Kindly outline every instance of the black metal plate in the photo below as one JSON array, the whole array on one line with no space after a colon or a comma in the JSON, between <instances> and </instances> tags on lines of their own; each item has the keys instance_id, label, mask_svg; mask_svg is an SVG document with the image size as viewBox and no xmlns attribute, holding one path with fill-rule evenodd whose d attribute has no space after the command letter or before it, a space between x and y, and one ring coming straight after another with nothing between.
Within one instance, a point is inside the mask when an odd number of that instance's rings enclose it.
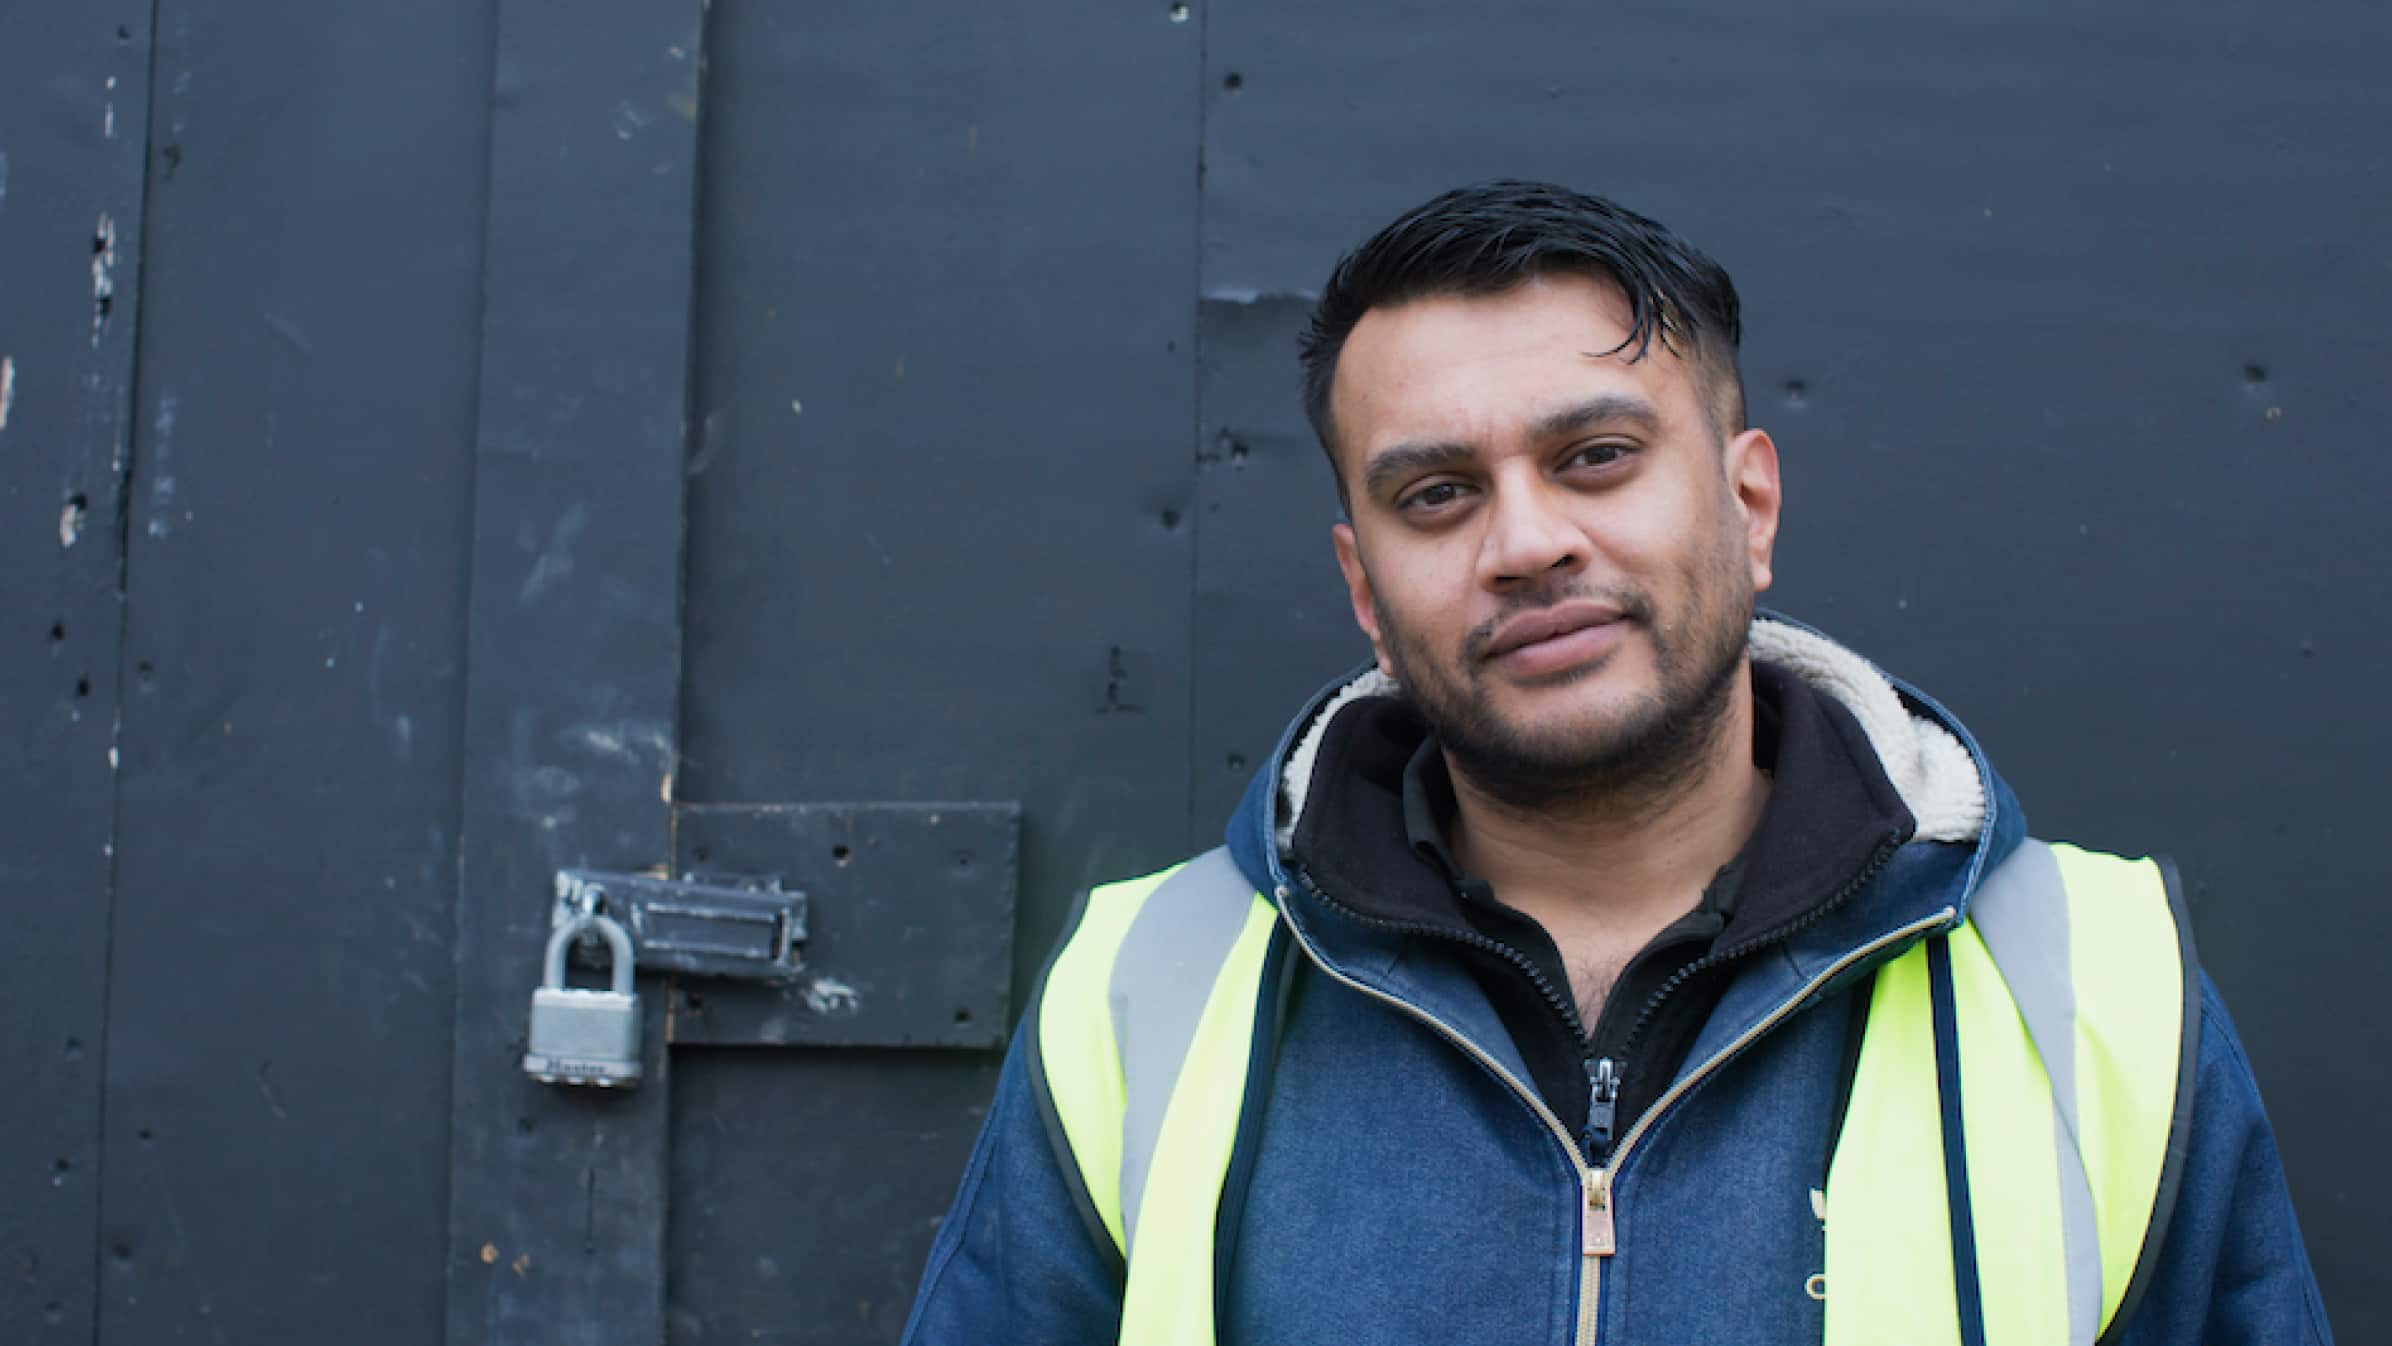
<instances>
[{"instance_id":1,"label":"black metal plate","mask_svg":"<svg viewBox=\"0 0 2392 1346\"><path fill-rule=\"evenodd\" d=\"M976 1101L993 1093L1000 1061L987 1053L925 1050L758 1051L707 1049L676 1052L672 1105L671 1212L668 1231L667 1340L675 1346L863 1346L898 1341L926 1257L987 1108Z\"/></svg>"},{"instance_id":2,"label":"black metal plate","mask_svg":"<svg viewBox=\"0 0 2392 1346\"><path fill-rule=\"evenodd\" d=\"M803 971L788 985L771 986L682 978L672 989L666 1036L673 1044L990 1047L1003 1043L1008 1025L1020 810L1012 803L685 806L675 811L676 871L772 873L810 897Z\"/></svg>"}]
</instances>

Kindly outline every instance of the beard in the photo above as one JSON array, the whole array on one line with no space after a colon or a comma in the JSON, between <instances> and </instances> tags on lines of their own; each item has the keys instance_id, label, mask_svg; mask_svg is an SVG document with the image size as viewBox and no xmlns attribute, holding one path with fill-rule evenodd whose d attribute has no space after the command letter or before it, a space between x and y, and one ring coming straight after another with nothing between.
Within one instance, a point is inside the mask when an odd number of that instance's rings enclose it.
<instances>
[{"instance_id":1,"label":"beard","mask_svg":"<svg viewBox=\"0 0 2392 1346\"><path fill-rule=\"evenodd\" d=\"M1421 716L1458 771L1486 795L1519 810L1541 810L1576 797L1659 802L1701 777L1727 720L1732 691L1747 654L1754 598L1749 578L1733 552L1721 547L1691 568L1688 609L1679 621L1657 621L1651 596L1629 588L1562 584L1515 595L1502 611L1467 634L1455 660L1441 661L1373 596L1383 644L1401 695ZM1594 598L1615 606L1623 622L1646 633L1653 652L1654 684L1598 718L1549 727L1518 724L1499 713L1488 688L1486 651L1503 621L1571 598ZM1592 678L1608 659L1566 671L1544 685L1557 689Z\"/></svg>"}]
</instances>

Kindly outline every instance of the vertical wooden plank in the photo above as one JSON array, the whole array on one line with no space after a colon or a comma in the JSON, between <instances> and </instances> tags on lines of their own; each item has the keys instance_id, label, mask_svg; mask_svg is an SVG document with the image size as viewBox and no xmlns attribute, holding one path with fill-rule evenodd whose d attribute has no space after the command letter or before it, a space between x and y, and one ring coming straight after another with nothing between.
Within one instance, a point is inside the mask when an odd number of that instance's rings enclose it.
<instances>
[{"instance_id":1,"label":"vertical wooden plank","mask_svg":"<svg viewBox=\"0 0 2392 1346\"><path fill-rule=\"evenodd\" d=\"M1023 813L1013 1005L1018 1008L1080 888L1180 859L1188 849L1189 590L1197 538L1192 459L1198 78L1204 5L833 1L809 5L718 3L710 20L698 308L700 442L690 462L684 804L1019 799ZM670 1280L672 1342L893 1343L994 1082L990 1054L676 1049ZM874 900L902 938L902 888ZM679 840L693 862L702 830L685 811ZM695 985L711 1016L737 998Z\"/></svg>"},{"instance_id":2,"label":"vertical wooden plank","mask_svg":"<svg viewBox=\"0 0 2392 1346\"><path fill-rule=\"evenodd\" d=\"M439 1332L453 988L449 985L467 515L479 301L488 32L482 0L355 12L284 0L233 7L168 0L158 5L133 451L130 455L115 912L110 956L98 1339L104 1346L227 1341L425 1341ZM120 263L116 317L133 293Z\"/></svg>"},{"instance_id":3,"label":"vertical wooden plank","mask_svg":"<svg viewBox=\"0 0 2392 1346\"><path fill-rule=\"evenodd\" d=\"M456 957L458 1000L453 1093L448 1341L455 1344L661 1341L668 1105L663 1033L651 1014L647 1084L633 1092L580 1090L531 1083L518 1068L556 867L572 864L634 869L667 862L679 657L679 577L702 5L501 0L490 174Z\"/></svg>"},{"instance_id":4,"label":"vertical wooden plank","mask_svg":"<svg viewBox=\"0 0 2392 1346\"><path fill-rule=\"evenodd\" d=\"M31 7L9 16L0 49L0 741L9 745L0 778L0 899L8 924L0 945L0 984L8 987L0 1038L0 1287L0 1341L87 1341L94 1331L107 952L113 888L114 739L119 691L123 475L129 442L148 91L149 6L110 1L87 5Z\"/></svg>"}]
</instances>

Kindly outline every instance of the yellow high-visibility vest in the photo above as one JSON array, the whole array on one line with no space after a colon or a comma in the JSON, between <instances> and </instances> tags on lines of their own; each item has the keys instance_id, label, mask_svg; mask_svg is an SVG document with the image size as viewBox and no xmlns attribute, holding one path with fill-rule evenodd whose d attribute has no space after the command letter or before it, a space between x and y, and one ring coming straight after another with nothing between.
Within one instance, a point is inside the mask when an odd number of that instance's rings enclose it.
<instances>
[{"instance_id":1,"label":"yellow high-visibility vest","mask_svg":"<svg viewBox=\"0 0 2392 1346\"><path fill-rule=\"evenodd\" d=\"M1876 970L1848 1108L1825 1185L1825 1346L2091 1346L2105 1337L2147 1271L2167 1219L2189 1100L2198 1005L2189 941L2159 865L2030 840L1980 881L1965 923L1927 930ZM1120 1341L1131 1346L1212 1346L1215 1335L1215 1223L1244 1108L1265 964L1283 922L1270 897L1254 892L1224 850L1154 874L1096 889L1040 988L1031 1043L1067 1161L1127 1268ZM1609 1252L1598 1235L1600 1173L1589 1197L1587 1255ZM1807 1000L1829 979L1826 973L1787 1002Z\"/></svg>"}]
</instances>

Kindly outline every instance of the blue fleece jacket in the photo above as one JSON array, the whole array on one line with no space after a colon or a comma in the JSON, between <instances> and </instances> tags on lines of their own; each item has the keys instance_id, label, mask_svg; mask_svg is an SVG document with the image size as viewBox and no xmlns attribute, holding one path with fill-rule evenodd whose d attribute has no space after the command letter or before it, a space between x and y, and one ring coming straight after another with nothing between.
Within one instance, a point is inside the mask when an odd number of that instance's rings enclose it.
<instances>
[{"instance_id":1,"label":"blue fleece jacket","mask_svg":"<svg viewBox=\"0 0 2392 1346\"><path fill-rule=\"evenodd\" d=\"M1344 921L1290 872L1279 840L1302 795L1308 737L1355 689L1330 687L1296 718L1228 826L1229 848L1259 892L1274 893L1311 954L1288 1007L1272 1087L1227 1248L1218 1330L1222 1342L1571 1343L1578 1318L1580 1181L1571 1157L1519 1093L1416 1017L1350 987L1348 980L1430 1012L1518 1076L1526 1072L1476 979L1433 944ZM1617 1250L1600 1272L1598 1341L1818 1343L1824 1305L1811 1294L1825 1251L1810 1193L1822 1180L1852 983L1839 977L1669 1102L1613 1170ZM2251 1070L2216 989L2203 977L2196 1082L2181 1185L2152 1279L2117 1341L2131 1346L2326 1343L2331 1339ZM1016 1036L988 1119L933 1248L905 1341L926 1346L1093 1343L1117 1339L1122 1283L1118 1254L1083 1222L1069 1160L1052 1148L1023 1033ZM1784 1006L1844 955L1946 909L1962 917L1978 877L2024 837L2018 805L1955 719L1912 689L1885 681L1920 736L1949 735L1975 776L1973 826L1906 843L1861 891L1782 944L1744 961L1686 1058L1689 1073ZM1881 707L1862 717L1915 811L1949 813L1950 780L1927 780ZM1791 647L1831 685L1851 670L1798 639Z\"/></svg>"}]
</instances>

